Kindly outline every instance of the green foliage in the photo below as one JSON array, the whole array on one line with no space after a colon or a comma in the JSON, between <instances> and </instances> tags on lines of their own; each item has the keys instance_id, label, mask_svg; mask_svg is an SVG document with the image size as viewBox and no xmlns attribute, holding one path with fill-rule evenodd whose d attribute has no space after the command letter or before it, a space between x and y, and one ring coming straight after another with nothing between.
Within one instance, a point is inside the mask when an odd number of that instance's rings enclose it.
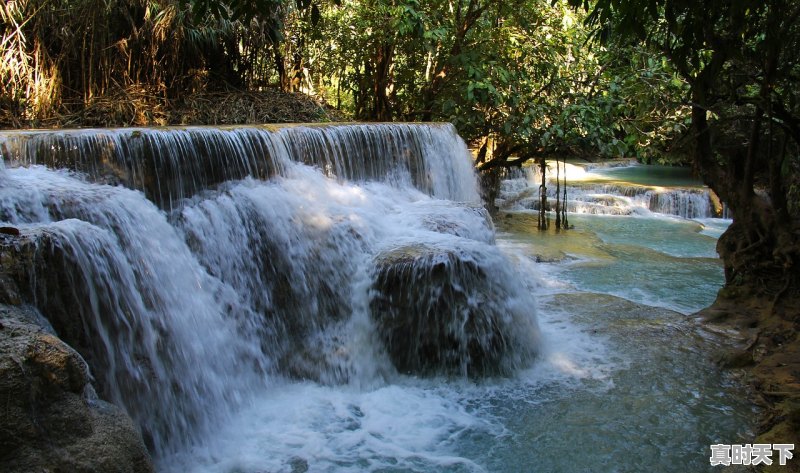
<instances>
[{"instance_id":1,"label":"green foliage","mask_svg":"<svg viewBox=\"0 0 800 473\"><path fill-rule=\"evenodd\" d=\"M607 116L607 128L614 129L614 136L606 136L599 148L602 152L604 145L613 151L620 155L633 156L643 162L657 162L662 164L688 161L686 146L680 148L678 139L686 134L689 128L691 111L687 101L688 85L677 73L668 61L641 47L617 45L604 50L601 62L606 66L599 81L599 88L604 91L591 103L595 109L601 109L596 113Z\"/></svg>"},{"instance_id":2,"label":"green foliage","mask_svg":"<svg viewBox=\"0 0 800 473\"><path fill-rule=\"evenodd\" d=\"M588 42L592 31L584 26L585 14L572 10L565 1L536 0L497 2L486 0L261 0L163 0L148 2L84 0L90 15L74 16L58 2L42 2L42 9L29 9L17 19L26 25L25 38L38 38L52 59L64 94L101 95L111 86L140 86L169 100L194 90L230 85L248 91L273 86L323 97L353 118L364 120L451 121L471 144L492 143L485 165L505 165L546 153L575 153L600 157L634 156L646 161L680 157L672 145L686 130L685 81L650 48L627 46L599 46ZM55 24L75 25L70 30L88 33L61 38ZM59 93L42 92L39 97L58 97ZM19 79L14 93L25 90ZM18 104L32 99L17 97Z\"/></svg>"},{"instance_id":3,"label":"green foliage","mask_svg":"<svg viewBox=\"0 0 800 473\"><path fill-rule=\"evenodd\" d=\"M235 22L240 21L246 25L252 21L265 22L268 26L268 34L270 38L277 41L282 39L283 24L281 14L285 0L230 0L223 2L216 0L179 0L179 4L182 9L191 9L195 22L202 22L209 17L219 20L229 20Z\"/></svg>"},{"instance_id":4,"label":"green foliage","mask_svg":"<svg viewBox=\"0 0 800 473\"><path fill-rule=\"evenodd\" d=\"M800 90L797 86L800 68L800 3L788 0L697 1L683 0L598 0L593 4L570 0L571 5L590 9L587 20L603 43L634 42L658 51L669 59L669 64L688 85L687 96L690 100L690 131L693 165L705 181L728 206L735 222L720 240L720 253L725 261L727 284L746 285L751 292L768 301L769 311L775 310L782 298L797 298L797 266L800 260L800 192Z\"/></svg>"},{"instance_id":5,"label":"green foliage","mask_svg":"<svg viewBox=\"0 0 800 473\"><path fill-rule=\"evenodd\" d=\"M437 120L453 122L467 140L476 143L489 138L498 152L496 165L503 165L513 156L515 162L542 153L578 153L603 157L634 156L644 160L662 161L682 156L672 147L675 138L685 133L687 108L681 104L686 85L660 56L644 48L625 47L612 50L588 44L590 32L583 24L584 17L561 2L551 5L543 0L503 2L459 1L375 0L320 4L321 19L314 27L305 16L297 15L287 22L286 54L303 55L304 90L326 96L328 101L359 119Z\"/></svg>"}]
</instances>

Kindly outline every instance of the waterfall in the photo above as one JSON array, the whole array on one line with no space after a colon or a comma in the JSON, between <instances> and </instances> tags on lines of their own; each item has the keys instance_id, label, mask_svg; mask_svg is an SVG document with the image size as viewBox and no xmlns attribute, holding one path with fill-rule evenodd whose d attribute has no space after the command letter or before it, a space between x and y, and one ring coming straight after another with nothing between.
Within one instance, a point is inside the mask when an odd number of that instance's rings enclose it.
<instances>
[{"instance_id":1,"label":"waterfall","mask_svg":"<svg viewBox=\"0 0 800 473\"><path fill-rule=\"evenodd\" d=\"M649 209L654 212L680 216L684 218L709 218L714 216L713 209L708 190L693 191L687 190L676 190L669 192L658 192L649 194Z\"/></svg>"},{"instance_id":2,"label":"waterfall","mask_svg":"<svg viewBox=\"0 0 800 473\"><path fill-rule=\"evenodd\" d=\"M238 295L218 279L212 277L192 255L179 230L168 222L166 215L136 192L125 188L88 183L63 173L42 168L10 169L0 194L2 220L18 226L24 235L44 233L47 237L40 250L55 255L44 267L34 267L31 276L39 290L32 301L53 323L63 338L73 326L86 327L77 342L98 379L103 396L122 407L137 421L157 451L173 436L202 431L219 413L214 406L235 404L257 382L252 365L262 363L253 326L259 324L252 312L238 300Z\"/></svg>"},{"instance_id":3,"label":"waterfall","mask_svg":"<svg viewBox=\"0 0 800 473\"><path fill-rule=\"evenodd\" d=\"M329 177L358 181L385 179L392 174L395 179L408 179L418 188L436 197L465 201L478 201L477 193L466 146L450 125L377 124L373 125L258 126L222 128L200 127L149 129L99 129L48 131L9 131L0 133L0 153L8 165L42 164L51 168L68 169L87 174L92 181L123 185L143 191L146 197L163 208L171 209L178 206L178 201L221 183L250 176L261 180L286 173L287 162L300 162L319 168Z\"/></svg>"},{"instance_id":4,"label":"waterfall","mask_svg":"<svg viewBox=\"0 0 800 473\"><path fill-rule=\"evenodd\" d=\"M603 167L588 165L584 168L572 165L568 170L569 198L567 204L567 212L587 214L612 215L640 215L652 213L676 216L689 219L717 217L718 210L714 207L710 189L702 187L664 187L631 183L622 181L606 182L612 180L603 175L593 174L592 170L611 170L627 168L642 168L623 161L620 165ZM501 183L500 196L496 206L511 210L538 210L540 203L538 188L541 181L541 175L537 166L531 166L515 173ZM548 176L548 205L554 205L556 188L553 173Z\"/></svg>"},{"instance_id":5,"label":"waterfall","mask_svg":"<svg viewBox=\"0 0 800 473\"><path fill-rule=\"evenodd\" d=\"M467 376L509 372L527 365L535 354L538 334L532 299L494 243L494 229L481 205L469 151L450 125L375 125L91 130L1 133L0 222L17 227L22 235L4 251L20 252L30 244L33 262L16 279L26 300L39 308L61 336L86 358L98 383L98 394L124 408L141 428L156 458L171 454L200 441L244 405L282 379L305 379L324 384L375 385L423 367L419 374ZM433 336L397 331L405 315L396 291L434 324ZM397 333L407 333L425 342L398 347ZM430 359L444 361L430 370ZM403 279L402 287L384 283ZM398 365L398 350L406 364Z\"/></svg>"}]
</instances>

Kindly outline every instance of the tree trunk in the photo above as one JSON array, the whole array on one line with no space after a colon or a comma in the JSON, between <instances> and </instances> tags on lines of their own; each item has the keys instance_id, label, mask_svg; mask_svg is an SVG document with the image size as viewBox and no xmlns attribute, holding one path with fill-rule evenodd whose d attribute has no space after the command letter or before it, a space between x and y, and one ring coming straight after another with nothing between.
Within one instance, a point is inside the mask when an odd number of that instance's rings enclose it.
<instances>
[{"instance_id":1,"label":"tree trunk","mask_svg":"<svg viewBox=\"0 0 800 473\"><path fill-rule=\"evenodd\" d=\"M772 136L764 137L761 132L761 111L756 112L751 122L751 138L748 144L732 150L720 150L717 156L714 152L713 135L707 120L706 99L710 86L701 75L693 85L692 125L695 136L695 163L703 180L726 204L734 221L718 241L717 250L723 261L725 273L725 288L719 293L719 298L737 302L742 306L764 308L784 316L796 316L793 306L800 298L800 287L797 266L800 261L800 247L797 242L798 224L782 210L784 190L779 171L780 163L772 161L784 159L780 153L770 153L765 158L760 147L765 139L773 140ZM767 193L754 192L754 177L756 163L769 169L770 187ZM776 196L768 195L777 192Z\"/></svg>"},{"instance_id":2,"label":"tree trunk","mask_svg":"<svg viewBox=\"0 0 800 473\"><path fill-rule=\"evenodd\" d=\"M559 229L561 228L561 205L560 196L561 192L560 181L560 167L559 160L560 159L556 158L556 179L557 183L556 192L556 203L555 207L556 219L556 228Z\"/></svg>"},{"instance_id":3,"label":"tree trunk","mask_svg":"<svg viewBox=\"0 0 800 473\"><path fill-rule=\"evenodd\" d=\"M373 79L373 105L372 116L373 120L388 122L392 120L392 108L388 93L391 82L390 72L393 59L394 46L390 44L381 44L376 47L374 60L375 68Z\"/></svg>"},{"instance_id":4,"label":"tree trunk","mask_svg":"<svg viewBox=\"0 0 800 473\"><path fill-rule=\"evenodd\" d=\"M564 160L564 183L563 187L562 210L562 226L565 230L569 228L567 213L567 178L566 167L566 163Z\"/></svg>"},{"instance_id":5,"label":"tree trunk","mask_svg":"<svg viewBox=\"0 0 800 473\"><path fill-rule=\"evenodd\" d=\"M365 58L363 62L363 71L358 67L355 73L357 81L357 89L354 94L354 101L355 115L358 119L369 120L371 108L370 106L371 90L371 79L373 71L373 67L369 59Z\"/></svg>"},{"instance_id":6,"label":"tree trunk","mask_svg":"<svg viewBox=\"0 0 800 473\"><path fill-rule=\"evenodd\" d=\"M539 164L541 173L540 196L540 205L538 223L538 228L545 231L548 227L548 222L546 212L547 203L546 182L546 161L544 157L540 157Z\"/></svg>"},{"instance_id":7,"label":"tree trunk","mask_svg":"<svg viewBox=\"0 0 800 473\"><path fill-rule=\"evenodd\" d=\"M290 83L289 78L287 74L285 64L285 60L284 56L280 50L279 45L275 44L277 45L273 45L274 53L274 62L276 69L278 73L279 83L280 90L284 92L290 92Z\"/></svg>"}]
</instances>

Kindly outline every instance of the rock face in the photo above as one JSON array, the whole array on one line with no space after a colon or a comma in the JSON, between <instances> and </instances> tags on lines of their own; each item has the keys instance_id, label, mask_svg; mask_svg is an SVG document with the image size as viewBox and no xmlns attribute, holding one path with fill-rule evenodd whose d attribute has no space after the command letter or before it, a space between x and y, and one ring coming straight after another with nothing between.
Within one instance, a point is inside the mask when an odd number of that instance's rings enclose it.
<instances>
[{"instance_id":1,"label":"rock face","mask_svg":"<svg viewBox=\"0 0 800 473\"><path fill-rule=\"evenodd\" d=\"M104 362L101 356L97 356L82 319L78 299L79 295L85 294L85 281L74 276L81 273L75 263L70 258L58 238L45 227L35 229L25 228L16 237L0 233L0 302L15 305L23 303L35 304L46 316L48 321L61 340L79 352L92 368L95 378L102 372L101 366Z\"/></svg>"},{"instance_id":2,"label":"rock face","mask_svg":"<svg viewBox=\"0 0 800 473\"><path fill-rule=\"evenodd\" d=\"M55 237L45 230L35 231L25 230L17 234L9 233L0 234L0 397L5 405L0 411L0 470L7 472L149 472L153 469L141 436L130 417L119 408L97 398L88 365L84 359L72 346L91 353L82 322L64 279L70 276L69 262ZM43 318L36 310L23 305L37 300L44 304L50 319ZM71 347L55 334L70 341Z\"/></svg>"},{"instance_id":3,"label":"rock face","mask_svg":"<svg viewBox=\"0 0 800 473\"><path fill-rule=\"evenodd\" d=\"M0 412L0 464L4 472L153 472L147 451L136 428L129 417L116 407L97 399L91 386L88 366L79 354L55 336L48 328L37 312L30 308L0 304L0 396L4 405Z\"/></svg>"},{"instance_id":4,"label":"rock face","mask_svg":"<svg viewBox=\"0 0 800 473\"><path fill-rule=\"evenodd\" d=\"M425 374L450 374L480 376L506 373L533 356L530 338L538 335L534 325L506 302L512 299L506 289L493 278L494 272L484 266L468 253L459 250L433 248L425 246L407 246L382 254L375 259L377 267L370 307L380 335L395 367L402 373Z\"/></svg>"},{"instance_id":5,"label":"rock face","mask_svg":"<svg viewBox=\"0 0 800 473\"><path fill-rule=\"evenodd\" d=\"M439 213L430 213L430 209L426 209L428 215L423 221L426 228L434 232L448 234L493 244L495 243L495 237L494 224L488 211L483 207L468 203L460 203L455 206L450 205L443 207Z\"/></svg>"}]
</instances>

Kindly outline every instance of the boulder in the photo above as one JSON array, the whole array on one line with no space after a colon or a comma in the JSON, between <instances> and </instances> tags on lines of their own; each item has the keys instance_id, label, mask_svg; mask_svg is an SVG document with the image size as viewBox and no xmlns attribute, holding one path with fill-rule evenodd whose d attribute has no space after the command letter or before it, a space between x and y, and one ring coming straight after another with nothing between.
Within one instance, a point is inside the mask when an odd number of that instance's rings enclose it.
<instances>
[{"instance_id":1,"label":"boulder","mask_svg":"<svg viewBox=\"0 0 800 473\"><path fill-rule=\"evenodd\" d=\"M538 333L533 316L532 299L527 307L521 307L518 297L520 293L503 278L507 271L495 260L483 261L481 253L453 248L439 248L414 244L384 252L377 257L370 309L379 334L394 365L399 372L413 374L450 374L468 376L481 376L507 373L533 358Z\"/></svg>"},{"instance_id":2,"label":"boulder","mask_svg":"<svg viewBox=\"0 0 800 473\"><path fill-rule=\"evenodd\" d=\"M35 310L27 307L0 304L0 396L4 405L0 412L0 464L4 472L152 472L153 468L140 434L129 417L117 407L100 400L94 395L88 366L79 354L54 335L48 325Z\"/></svg>"},{"instance_id":3,"label":"boulder","mask_svg":"<svg viewBox=\"0 0 800 473\"><path fill-rule=\"evenodd\" d=\"M465 202L457 203L449 202L438 209L431 209L430 203L426 201L427 205L425 209L426 215L422 220L423 226L432 231L480 241L491 244L495 244L495 228L490 214L483 206Z\"/></svg>"},{"instance_id":4,"label":"boulder","mask_svg":"<svg viewBox=\"0 0 800 473\"><path fill-rule=\"evenodd\" d=\"M26 226L17 230L17 235L7 234L0 234L0 303L16 305L24 303L34 304L45 315L60 339L79 352L90 365L95 376L102 375L105 362L102 355L95 353L93 344L83 319L78 294L86 294L86 282L80 277L81 271L55 234L45 226L34 227Z\"/></svg>"}]
</instances>

